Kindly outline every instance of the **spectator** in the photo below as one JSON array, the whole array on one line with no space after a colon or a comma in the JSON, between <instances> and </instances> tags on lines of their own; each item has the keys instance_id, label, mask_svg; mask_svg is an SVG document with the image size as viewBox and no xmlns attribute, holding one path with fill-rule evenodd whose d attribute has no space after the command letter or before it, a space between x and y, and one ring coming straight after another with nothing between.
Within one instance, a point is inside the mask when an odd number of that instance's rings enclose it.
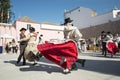
<instances>
[{"instance_id":1,"label":"spectator","mask_svg":"<svg viewBox=\"0 0 120 80\"><path fill-rule=\"evenodd\" d=\"M13 39L12 42L12 52L15 53L16 53L16 48L17 50L16 46L17 46L15 39Z\"/></svg>"}]
</instances>

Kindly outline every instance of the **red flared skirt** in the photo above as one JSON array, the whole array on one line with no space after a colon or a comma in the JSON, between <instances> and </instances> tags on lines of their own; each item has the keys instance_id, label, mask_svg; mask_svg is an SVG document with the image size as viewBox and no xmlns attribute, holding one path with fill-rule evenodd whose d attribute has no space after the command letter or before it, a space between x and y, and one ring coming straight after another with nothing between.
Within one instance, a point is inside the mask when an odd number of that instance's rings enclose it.
<instances>
[{"instance_id":1,"label":"red flared skirt","mask_svg":"<svg viewBox=\"0 0 120 80\"><path fill-rule=\"evenodd\" d=\"M118 51L119 50L117 45L113 42L108 42L107 45L107 51L112 54L115 55Z\"/></svg>"},{"instance_id":2,"label":"red flared skirt","mask_svg":"<svg viewBox=\"0 0 120 80\"><path fill-rule=\"evenodd\" d=\"M42 44L38 44L37 47L41 54L47 59L60 66L63 68L67 68L70 69L72 64L76 62L78 54L76 43L73 41L67 41L69 42L59 43L61 44L48 43ZM62 64L60 64L61 61L63 57L66 59L66 60L67 61Z\"/></svg>"}]
</instances>

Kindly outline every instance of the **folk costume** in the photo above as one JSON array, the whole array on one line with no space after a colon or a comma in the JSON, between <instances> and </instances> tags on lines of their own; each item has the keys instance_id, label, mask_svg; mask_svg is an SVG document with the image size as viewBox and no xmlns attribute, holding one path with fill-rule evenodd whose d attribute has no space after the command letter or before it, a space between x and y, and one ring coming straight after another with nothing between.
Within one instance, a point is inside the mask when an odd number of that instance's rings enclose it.
<instances>
[{"instance_id":1,"label":"folk costume","mask_svg":"<svg viewBox=\"0 0 120 80\"><path fill-rule=\"evenodd\" d=\"M111 56L112 58L114 54L115 55L118 51L119 53L119 49L118 46L114 40L112 34L110 32L106 32L108 33L107 36L107 40L106 44L107 52L111 54Z\"/></svg>"},{"instance_id":2,"label":"folk costume","mask_svg":"<svg viewBox=\"0 0 120 80\"><path fill-rule=\"evenodd\" d=\"M108 53L112 54L111 55L112 58L114 54L115 55L118 51L119 53L119 48L118 47L115 43L115 42L110 41L108 42L107 43L107 47L106 45Z\"/></svg>"}]
</instances>

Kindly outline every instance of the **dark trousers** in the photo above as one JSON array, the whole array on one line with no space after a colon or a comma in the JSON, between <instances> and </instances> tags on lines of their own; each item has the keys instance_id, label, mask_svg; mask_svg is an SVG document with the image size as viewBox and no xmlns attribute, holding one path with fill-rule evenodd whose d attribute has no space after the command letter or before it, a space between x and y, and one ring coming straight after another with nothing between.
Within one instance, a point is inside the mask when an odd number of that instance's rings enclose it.
<instances>
[{"instance_id":1,"label":"dark trousers","mask_svg":"<svg viewBox=\"0 0 120 80\"><path fill-rule=\"evenodd\" d=\"M26 46L27 45L20 45L20 52L17 63L19 63L20 62L22 57L23 57L23 64L27 63L26 62L26 58L25 60L24 54Z\"/></svg>"},{"instance_id":2,"label":"dark trousers","mask_svg":"<svg viewBox=\"0 0 120 80\"><path fill-rule=\"evenodd\" d=\"M16 47L12 47L13 51L11 52L16 53Z\"/></svg>"},{"instance_id":3,"label":"dark trousers","mask_svg":"<svg viewBox=\"0 0 120 80\"><path fill-rule=\"evenodd\" d=\"M71 66L71 70L77 70L77 67L76 62L81 64L83 68L84 66L85 59L77 59L77 61L73 64Z\"/></svg>"},{"instance_id":4,"label":"dark trousers","mask_svg":"<svg viewBox=\"0 0 120 80\"><path fill-rule=\"evenodd\" d=\"M106 42L102 42L102 55L106 56L107 50L106 46Z\"/></svg>"}]
</instances>

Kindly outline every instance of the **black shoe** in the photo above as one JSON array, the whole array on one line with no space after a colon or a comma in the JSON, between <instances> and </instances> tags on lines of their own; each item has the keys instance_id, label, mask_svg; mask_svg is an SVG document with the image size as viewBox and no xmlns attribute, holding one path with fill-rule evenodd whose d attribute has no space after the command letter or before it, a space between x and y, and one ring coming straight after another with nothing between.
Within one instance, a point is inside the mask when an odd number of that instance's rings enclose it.
<instances>
[{"instance_id":1,"label":"black shoe","mask_svg":"<svg viewBox=\"0 0 120 80\"><path fill-rule=\"evenodd\" d=\"M26 65L26 63L23 63L23 65Z\"/></svg>"},{"instance_id":2,"label":"black shoe","mask_svg":"<svg viewBox=\"0 0 120 80\"><path fill-rule=\"evenodd\" d=\"M18 64L19 64L19 61L15 62Z\"/></svg>"},{"instance_id":3,"label":"black shoe","mask_svg":"<svg viewBox=\"0 0 120 80\"><path fill-rule=\"evenodd\" d=\"M82 67L86 66L85 65L86 60L83 60L82 63Z\"/></svg>"},{"instance_id":4,"label":"black shoe","mask_svg":"<svg viewBox=\"0 0 120 80\"><path fill-rule=\"evenodd\" d=\"M76 70L78 70L78 68L76 64L74 63L75 64L71 65L71 71Z\"/></svg>"},{"instance_id":5,"label":"black shoe","mask_svg":"<svg viewBox=\"0 0 120 80\"><path fill-rule=\"evenodd\" d=\"M106 55L103 56L106 57Z\"/></svg>"},{"instance_id":6,"label":"black shoe","mask_svg":"<svg viewBox=\"0 0 120 80\"><path fill-rule=\"evenodd\" d=\"M71 71L75 71L79 69L76 67L73 68L72 66Z\"/></svg>"}]
</instances>

